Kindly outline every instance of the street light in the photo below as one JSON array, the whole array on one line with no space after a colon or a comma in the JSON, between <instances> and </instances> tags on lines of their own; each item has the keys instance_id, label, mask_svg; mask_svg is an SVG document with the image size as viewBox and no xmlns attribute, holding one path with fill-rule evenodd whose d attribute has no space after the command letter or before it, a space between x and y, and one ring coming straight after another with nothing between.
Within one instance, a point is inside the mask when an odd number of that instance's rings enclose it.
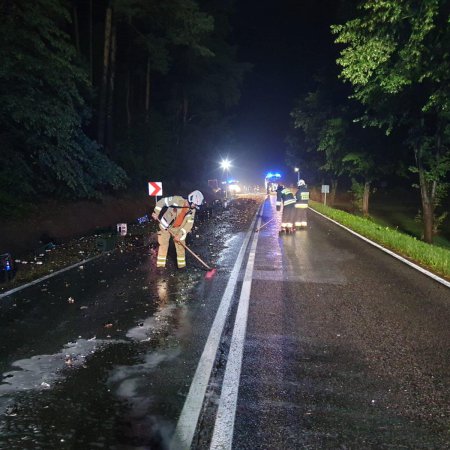
<instances>
[{"instance_id":1,"label":"street light","mask_svg":"<svg viewBox=\"0 0 450 450\"><path fill-rule=\"evenodd\" d=\"M298 183L300 179L300 175L299 170L301 170L297 167L295 167L294 170L297 174L297 181Z\"/></svg>"},{"instance_id":2,"label":"street light","mask_svg":"<svg viewBox=\"0 0 450 450\"><path fill-rule=\"evenodd\" d=\"M229 159L225 159L221 161L220 165L223 171L225 171L226 175L226 180L225 194L225 198L227 198L227 188L228 184L227 180L228 176L228 172L231 166L231 161L227 160Z\"/></svg>"},{"instance_id":3,"label":"street light","mask_svg":"<svg viewBox=\"0 0 450 450\"><path fill-rule=\"evenodd\" d=\"M222 160L220 164L222 169L228 171L231 166L231 162L227 159L223 159L225 160Z\"/></svg>"}]
</instances>

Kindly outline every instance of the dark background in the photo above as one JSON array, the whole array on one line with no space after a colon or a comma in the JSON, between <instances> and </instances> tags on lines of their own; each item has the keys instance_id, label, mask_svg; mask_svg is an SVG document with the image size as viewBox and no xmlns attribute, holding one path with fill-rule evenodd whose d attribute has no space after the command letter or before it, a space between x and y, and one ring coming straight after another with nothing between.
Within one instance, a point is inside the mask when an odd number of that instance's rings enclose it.
<instances>
[{"instance_id":1,"label":"dark background","mask_svg":"<svg viewBox=\"0 0 450 450\"><path fill-rule=\"evenodd\" d=\"M297 99L314 87L314 77L319 71L333 70L338 51L330 31L330 25L337 21L341 12L339 2L330 0L302 1L289 0L279 1L263 0L237 2L233 33L234 40L239 47L239 59L253 64L253 69L245 78L240 105L235 112L236 148L230 148L227 156L234 161L235 168L230 172L237 177L257 183L262 181L267 171L281 171L283 175L295 182L296 176L291 167L285 166L285 138L289 128L290 120L289 114Z\"/></svg>"}]
</instances>

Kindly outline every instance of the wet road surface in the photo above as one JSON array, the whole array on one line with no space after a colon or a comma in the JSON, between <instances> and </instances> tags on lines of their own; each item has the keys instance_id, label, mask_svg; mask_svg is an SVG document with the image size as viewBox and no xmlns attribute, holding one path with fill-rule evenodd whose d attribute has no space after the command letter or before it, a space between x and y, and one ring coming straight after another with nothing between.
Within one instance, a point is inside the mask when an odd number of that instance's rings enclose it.
<instances>
[{"instance_id":1,"label":"wet road surface","mask_svg":"<svg viewBox=\"0 0 450 450\"><path fill-rule=\"evenodd\" d=\"M279 223L272 222L259 233L252 272L241 367L230 363L239 337L237 321L228 331L211 385L202 424L194 442L195 448L221 448L252 449L421 448L450 449L450 293L449 289L360 240L316 214L309 212L308 228L291 235L278 236ZM263 223L274 215L273 203L266 202L263 212ZM233 410L232 395L237 396Z\"/></svg>"},{"instance_id":2,"label":"wet road surface","mask_svg":"<svg viewBox=\"0 0 450 450\"><path fill-rule=\"evenodd\" d=\"M218 267L217 276L212 280L205 279L205 271L188 255L188 269L181 272L174 268L174 252L166 270L156 270L156 249L145 247L123 253L117 251L0 299L0 366L2 378L0 386L0 449L90 449L167 448L217 308L217 300L227 281L229 272L244 235L254 217L257 206L255 202L248 205L244 204L231 207L195 229L189 245L204 258Z\"/></svg>"},{"instance_id":3,"label":"wet road surface","mask_svg":"<svg viewBox=\"0 0 450 450\"><path fill-rule=\"evenodd\" d=\"M223 225L243 211L231 208L216 222L200 228L203 245L193 242L192 248L219 268L214 279L204 279L205 272L191 263L189 270L179 273L171 267L159 273L155 268L155 250L146 248L122 254L118 251L2 299L0 305L0 449L151 449L184 448L173 437L189 398L221 308L224 312L224 331L216 329L218 350L209 355L211 366L201 375L206 382L198 410L188 407L187 421L192 423L192 448L277 449L370 448L450 448L450 290L392 258L310 211L307 230L279 237L277 220L257 233L247 232L257 207L245 208L248 213L234 229ZM274 217L273 197L264 203L262 214L253 220L253 227ZM239 359L239 339L242 345L242 365ZM222 309L226 296L231 306ZM225 411L218 425L218 411Z\"/></svg>"}]
</instances>

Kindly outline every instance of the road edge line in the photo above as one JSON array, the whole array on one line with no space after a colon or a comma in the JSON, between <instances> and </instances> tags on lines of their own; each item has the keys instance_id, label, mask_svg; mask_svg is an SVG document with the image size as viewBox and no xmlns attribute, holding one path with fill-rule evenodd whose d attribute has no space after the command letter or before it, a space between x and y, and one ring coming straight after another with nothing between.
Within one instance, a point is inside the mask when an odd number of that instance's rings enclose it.
<instances>
[{"instance_id":1,"label":"road edge line","mask_svg":"<svg viewBox=\"0 0 450 450\"><path fill-rule=\"evenodd\" d=\"M175 431L170 441L169 448L175 450L190 449L197 425L211 373L216 357L221 338L228 314L243 261L252 233L254 233L255 224L258 216L263 207L264 203L262 203L257 212L245 237L232 270L223 295L218 308L201 356L199 361L180 415L178 419Z\"/></svg>"},{"instance_id":2,"label":"road edge line","mask_svg":"<svg viewBox=\"0 0 450 450\"><path fill-rule=\"evenodd\" d=\"M395 258L417 270L429 277L449 288L450 288L450 282L427 270L392 251L358 233L345 226L323 214L310 207L313 212L321 216L343 228L358 237L370 244L383 251Z\"/></svg>"}]
</instances>

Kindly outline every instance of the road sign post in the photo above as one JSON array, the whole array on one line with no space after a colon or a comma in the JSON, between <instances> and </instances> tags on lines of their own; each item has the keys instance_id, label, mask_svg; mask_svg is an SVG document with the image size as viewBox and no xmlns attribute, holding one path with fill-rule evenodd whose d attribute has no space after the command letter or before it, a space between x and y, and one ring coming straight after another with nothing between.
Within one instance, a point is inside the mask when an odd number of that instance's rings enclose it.
<instances>
[{"instance_id":1,"label":"road sign post","mask_svg":"<svg viewBox=\"0 0 450 450\"><path fill-rule=\"evenodd\" d=\"M329 194L329 185L322 185L322 187L321 191L324 195L325 193L324 200L324 205L326 205L326 196L328 192Z\"/></svg>"}]
</instances>

